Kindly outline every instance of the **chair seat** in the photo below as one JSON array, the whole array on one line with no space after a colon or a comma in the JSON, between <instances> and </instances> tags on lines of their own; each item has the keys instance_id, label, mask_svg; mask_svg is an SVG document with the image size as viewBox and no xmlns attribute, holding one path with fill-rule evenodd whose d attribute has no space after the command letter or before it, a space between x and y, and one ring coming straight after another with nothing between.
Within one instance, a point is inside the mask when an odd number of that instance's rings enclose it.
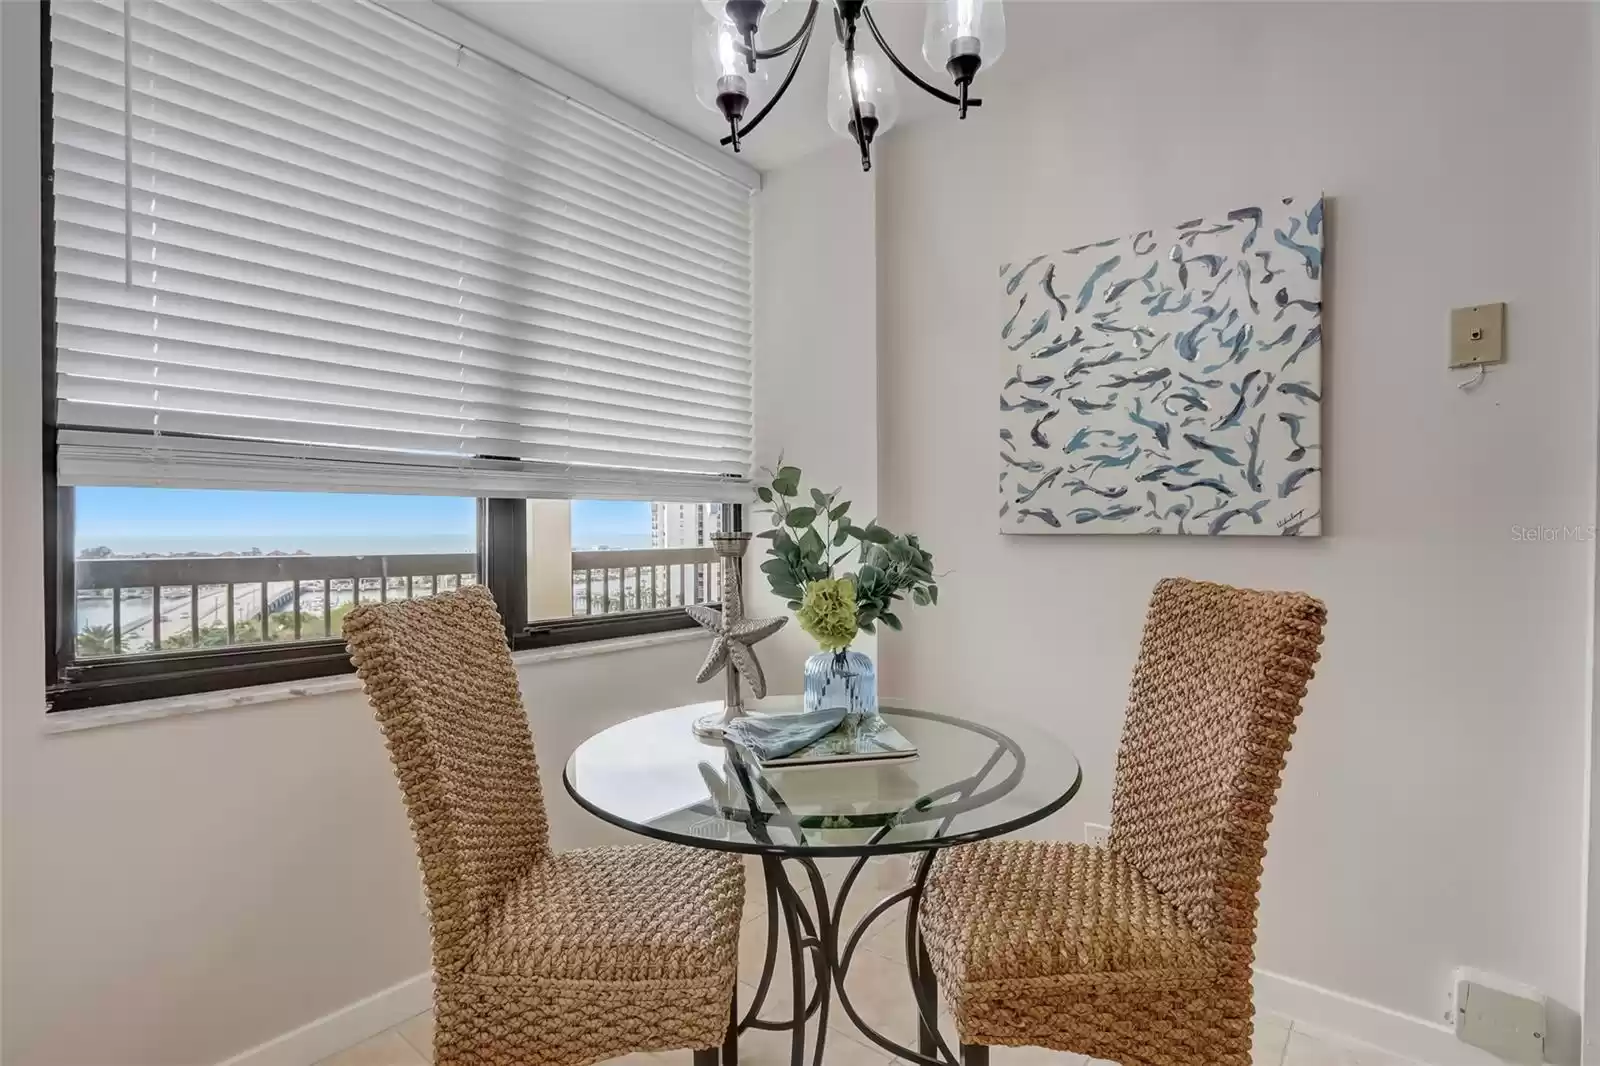
<instances>
[{"instance_id":1,"label":"chair seat","mask_svg":"<svg viewBox=\"0 0 1600 1066\"><path fill-rule=\"evenodd\" d=\"M1158 981L1164 988L1206 988L1217 974L1202 937L1138 871L1107 848L1056 842L1006 840L962 846L941 855L930 873L921 906L921 930L940 978L970 991L989 982L1004 982L1012 993L1071 984L1132 986Z\"/></svg>"},{"instance_id":2,"label":"chair seat","mask_svg":"<svg viewBox=\"0 0 1600 1066\"><path fill-rule=\"evenodd\" d=\"M742 864L733 856L664 844L572 850L551 855L517 883L487 925L485 937L467 969L475 976L641 983L731 981L736 966L737 938L744 892Z\"/></svg>"}]
</instances>

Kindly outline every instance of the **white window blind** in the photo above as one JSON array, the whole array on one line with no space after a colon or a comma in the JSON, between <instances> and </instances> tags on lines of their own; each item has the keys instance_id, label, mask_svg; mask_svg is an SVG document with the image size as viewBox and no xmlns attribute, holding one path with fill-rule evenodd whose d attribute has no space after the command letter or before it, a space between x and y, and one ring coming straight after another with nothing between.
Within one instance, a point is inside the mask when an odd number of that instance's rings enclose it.
<instances>
[{"instance_id":1,"label":"white window blind","mask_svg":"<svg viewBox=\"0 0 1600 1066\"><path fill-rule=\"evenodd\" d=\"M751 189L509 70L358 0L280 3L192 0L76 0L51 5L58 395L62 482L464 492L728 499L748 471L751 445Z\"/></svg>"}]
</instances>

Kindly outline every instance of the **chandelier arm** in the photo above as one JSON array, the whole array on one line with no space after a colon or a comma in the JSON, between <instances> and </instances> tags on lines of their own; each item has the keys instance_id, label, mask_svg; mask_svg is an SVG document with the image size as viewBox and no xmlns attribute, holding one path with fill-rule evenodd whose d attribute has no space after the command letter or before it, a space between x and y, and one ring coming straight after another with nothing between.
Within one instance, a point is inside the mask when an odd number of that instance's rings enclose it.
<instances>
[{"instance_id":1,"label":"chandelier arm","mask_svg":"<svg viewBox=\"0 0 1600 1066\"><path fill-rule=\"evenodd\" d=\"M844 41L845 61L845 79L849 94L852 116L851 129L861 153L863 171L871 171L871 156L862 118L858 88L855 75L856 69L854 64L856 28L855 19L848 19L846 25L846 33Z\"/></svg>"},{"instance_id":2,"label":"chandelier arm","mask_svg":"<svg viewBox=\"0 0 1600 1066\"><path fill-rule=\"evenodd\" d=\"M819 0L812 0L812 5L800 32L798 47L787 73L772 96L738 132L738 137L742 139L757 127L766 116L778 103L793 80L803 59L810 40ZM724 146L732 144L735 138L731 134L722 138L719 143Z\"/></svg>"},{"instance_id":3,"label":"chandelier arm","mask_svg":"<svg viewBox=\"0 0 1600 1066\"><path fill-rule=\"evenodd\" d=\"M805 19L792 37L782 44L769 49L758 49L755 53L757 59L766 60L780 57L788 52L803 40L809 33L819 5L819 0L811 0L811 4Z\"/></svg>"},{"instance_id":4,"label":"chandelier arm","mask_svg":"<svg viewBox=\"0 0 1600 1066\"><path fill-rule=\"evenodd\" d=\"M897 71L922 90L944 102L959 107L963 105L959 98L932 85L913 72L894 52L876 25L869 7L862 9L862 14L874 39ZM982 105L982 99L968 99L964 105L968 107L977 107Z\"/></svg>"}]
</instances>

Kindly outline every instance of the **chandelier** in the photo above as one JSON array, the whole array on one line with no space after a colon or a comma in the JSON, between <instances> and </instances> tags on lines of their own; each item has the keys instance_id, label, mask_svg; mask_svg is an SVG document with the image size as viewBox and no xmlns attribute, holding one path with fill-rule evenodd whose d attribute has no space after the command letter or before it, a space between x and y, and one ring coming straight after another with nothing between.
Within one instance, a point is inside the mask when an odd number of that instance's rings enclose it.
<instances>
[{"instance_id":1,"label":"chandelier","mask_svg":"<svg viewBox=\"0 0 1600 1066\"><path fill-rule=\"evenodd\" d=\"M1006 44L1002 0L939 0L928 8L922 52L930 67L952 78L954 93L943 91L914 73L889 46L875 22L867 0L830 0L836 39L829 59L828 116L830 127L859 146L863 171L871 170L873 140L892 126L900 109L893 82L874 55L858 48L857 25L864 23L883 55L902 76L930 95L957 108L962 119L983 101L968 94L978 71L997 62ZM742 142L777 104L793 80L809 44L823 0L811 0L802 25L790 38L772 47L761 47L761 20L785 0L701 0L712 18L695 35L694 75L697 98L725 119L730 131L720 142L738 152ZM745 116L754 98L765 94L769 63L792 52L793 58L773 93L747 121Z\"/></svg>"}]
</instances>

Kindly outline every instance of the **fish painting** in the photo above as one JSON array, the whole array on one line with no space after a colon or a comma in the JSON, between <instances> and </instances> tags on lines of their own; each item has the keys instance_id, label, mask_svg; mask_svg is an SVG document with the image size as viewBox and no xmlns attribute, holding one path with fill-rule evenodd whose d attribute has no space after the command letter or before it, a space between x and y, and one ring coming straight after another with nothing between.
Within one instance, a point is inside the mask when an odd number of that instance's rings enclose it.
<instances>
[{"instance_id":1,"label":"fish painting","mask_svg":"<svg viewBox=\"0 0 1600 1066\"><path fill-rule=\"evenodd\" d=\"M1001 532L1057 535L1316 536L1322 532L1323 287L1329 220L1321 196L1266 199L1217 214L1193 215L1176 225L1147 227L1123 237L1055 244L1059 250L1007 263L996 274L1001 297L993 323L999 337L1001 398Z\"/></svg>"}]
</instances>

